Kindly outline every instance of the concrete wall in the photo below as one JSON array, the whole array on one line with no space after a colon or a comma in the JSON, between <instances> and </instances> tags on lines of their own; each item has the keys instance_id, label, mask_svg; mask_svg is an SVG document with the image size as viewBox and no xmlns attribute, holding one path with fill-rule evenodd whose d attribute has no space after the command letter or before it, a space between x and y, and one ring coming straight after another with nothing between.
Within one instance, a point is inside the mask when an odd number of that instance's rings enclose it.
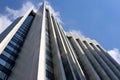
<instances>
[{"instance_id":1,"label":"concrete wall","mask_svg":"<svg viewBox=\"0 0 120 80\"><path fill-rule=\"evenodd\" d=\"M38 72L38 67L41 66L37 63L39 63L40 53L40 48L41 36L41 32L42 28L41 30L42 23L43 15L38 9L38 12L37 12L31 27L29 32L24 43L20 52L19 55L18 59L16 61L15 67L13 69L11 76L10 75L9 80L37 80ZM39 80L41 80L40 78Z\"/></svg>"}]
</instances>

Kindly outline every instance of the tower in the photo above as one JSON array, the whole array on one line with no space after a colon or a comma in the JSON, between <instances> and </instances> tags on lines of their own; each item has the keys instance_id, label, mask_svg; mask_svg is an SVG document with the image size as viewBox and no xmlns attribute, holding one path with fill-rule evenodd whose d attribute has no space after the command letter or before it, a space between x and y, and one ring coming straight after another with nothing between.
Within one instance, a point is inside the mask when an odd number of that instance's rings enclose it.
<instances>
[{"instance_id":1,"label":"tower","mask_svg":"<svg viewBox=\"0 0 120 80\"><path fill-rule=\"evenodd\" d=\"M120 66L96 41L89 38L83 37L85 36L80 36L70 33L65 32L60 24L51 12L45 3L43 3L43 4L36 13L34 12L32 7L24 16L23 16L16 19L0 36L0 79L3 80L119 80L120 78Z\"/></svg>"}]
</instances>

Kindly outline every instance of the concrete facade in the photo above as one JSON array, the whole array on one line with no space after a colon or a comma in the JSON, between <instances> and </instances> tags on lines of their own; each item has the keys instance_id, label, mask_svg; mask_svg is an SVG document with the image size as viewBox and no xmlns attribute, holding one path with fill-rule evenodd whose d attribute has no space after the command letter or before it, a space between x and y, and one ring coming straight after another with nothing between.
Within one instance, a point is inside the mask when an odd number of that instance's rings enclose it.
<instances>
[{"instance_id":1,"label":"concrete facade","mask_svg":"<svg viewBox=\"0 0 120 80\"><path fill-rule=\"evenodd\" d=\"M17 25L12 26L12 28L6 30L6 32L5 36L1 38L0 49L0 76L0 80L119 80L120 78L120 66L101 46L101 45L94 40L87 38L83 36L79 36L69 32L68 33L64 31L62 27L53 14L49 9L45 3L43 3L43 4L40 8L36 13L34 13L32 8L15 24ZM30 20L27 18L31 18L32 15L32 22L30 23L26 23ZM23 40L22 44L18 44L22 38ZM23 26L27 26L30 28L28 29L24 28ZM28 32L24 35L23 32ZM5 64L2 63L2 61L5 61ZM13 51L18 50L16 53ZM16 46L19 46L17 50ZM30 24L28 25L23 25L25 24ZM19 34L19 36L15 37ZM15 41L17 40L18 42ZM9 67L7 66L10 65Z\"/></svg>"}]
</instances>

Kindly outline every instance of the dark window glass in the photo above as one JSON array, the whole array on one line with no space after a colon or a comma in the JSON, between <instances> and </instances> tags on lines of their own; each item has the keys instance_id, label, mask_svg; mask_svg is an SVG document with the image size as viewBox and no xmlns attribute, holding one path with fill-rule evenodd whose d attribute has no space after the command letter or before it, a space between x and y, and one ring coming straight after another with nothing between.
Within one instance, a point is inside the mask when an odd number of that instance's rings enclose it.
<instances>
[{"instance_id":1,"label":"dark window glass","mask_svg":"<svg viewBox=\"0 0 120 80\"><path fill-rule=\"evenodd\" d=\"M9 69L10 65L10 64L5 61L4 60L0 58L0 64L4 66Z\"/></svg>"},{"instance_id":2,"label":"dark window glass","mask_svg":"<svg viewBox=\"0 0 120 80\"><path fill-rule=\"evenodd\" d=\"M3 80L5 80L6 75L7 76L4 72L0 71L0 78Z\"/></svg>"},{"instance_id":3,"label":"dark window glass","mask_svg":"<svg viewBox=\"0 0 120 80\"><path fill-rule=\"evenodd\" d=\"M46 64L52 68L53 68L53 64L50 60L46 59Z\"/></svg>"},{"instance_id":4,"label":"dark window glass","mask_svg":"<svg viewBox=\"0 0 120 80\"><path fill-rule=\"evenodd\" d=\"M51 71L49 72L53 73L53 70L50 66L46 65L46 70Z\"/></svg>"},{"instance_id":5,"label":"dark window glass","mask_svg":"<svg viewBox=\"0 0 120 80\"><path fill-rule=\"evenodd\" d=\"M20 47L19 44L11 40L10 43L18 48Z\"/></svg>"},{"instance_id":6,"label":"dark window glass","mask_svg":"<svg viewBox=\"0 0 120 80\"><path fill-rule=\"evenodd\" d=\"M46 70L46 77L51 80L54 80L54 76L53 73L49 72L51 71Z\"/></svg>"},{"instance_id":7,"label":"dark window glass","mask_svg":"<svg viewBox=\"0 0 120 80\"><path fill-rule=\"evenodd\" d=\"M10 59L14 61L15 59L12 55L5 51L3 51L2 54Z\"/></svg>"}]
</instances>

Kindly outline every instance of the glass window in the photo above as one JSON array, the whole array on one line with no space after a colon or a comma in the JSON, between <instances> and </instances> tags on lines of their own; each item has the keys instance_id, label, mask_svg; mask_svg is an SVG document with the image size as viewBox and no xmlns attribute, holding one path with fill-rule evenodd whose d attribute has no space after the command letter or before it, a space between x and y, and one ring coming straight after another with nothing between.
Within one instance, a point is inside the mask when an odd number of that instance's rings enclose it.
<instances>
[{"instance_id":1,"label":"glass window","mask_svg":"<svg viewBox=\"0 0 120 80\"><path fill-rule=\"evenodd\" d=\"M46 80L50 80L50 79L46 77Z\"/></svg>"},{"instance_id":2,"label":"glass window","mask_svg":"<svg viewBox=\"0 0 120 80\"><path fill-rule=\"evenodd\" d=\"M46 31L48 31L48 23L46 23Z\"/></svg>"},{"instance_id":3,"label":"glass window","mask_svg":"<svg viewBox=\"0 0 120 80\"><path fill-rule=\"evenodd\" d=\"M21 33L25 33L23 29L22 31L21 28L16 32L19 33L17 32Z\"/></svg>"},{"instance_id":4,"label":"glass window","mask_svg":"<svg viewBox=\"0 0 120 80\"><path fill-rule=\"evenodd\" d=\"M16 32L15 36L21 39L23 39L23 37L17 33Z\"/></svg>"},{"instance_id":5,"label":"glass window","mask_svg":"<svg viewBox=\"0 0 120 80\"><path fill-rule=\"evenodd\" d=\"M26 26L22 26L21 29L24 29L22 30L27 31L28 28L24 27Z\"/></svg>"},{"instance_id":6,"label":"glass window","mask_svg":"<svg viewBox=\"0 0 120 80\"><path fill-rule=\"evenodd\" d=\"M0 64L4 66L9 69L10 65L10 64L5 61L4 60L0 58Z\"/></svg>"},{"instance_id":7,"label":"glass window","mask_svg":"<svg viewBox=\"0 0 120 80\"><path fill-rule=\"evenodd\" d=\"M53 68L53 63L47 59L46 58L46 63L49 67Z\"/></svg>"},{"instance_id":8,"label":"glass window","mask_svg":"<svg viewBox=\"0 0 120 80\"><path fill-rule=\"evenodd\" d=\"M17 35L15 35L15 39L16 37L18 41L23 41L23 38Z\"/></svg>"},{"instance_id":9,"label":"glass window","mask_svg":"<svg viewBox=\"0 0 120 80\"><path fill-rule=\"evenodd\" d=\"M4 51L1 53L10 59L13 60L15 60L15 58L7 52L5 51Z\"/></svg>"},{"instance_id":10,"label":"glass window","mask_svg":"<svg viewBox=\"0 0 120 80\"><path fill-rule=\"evenodd\" d=\"M7 46L6 48L15 53L17 52L14 48L8 45Z\"/></svg>"},{"instance_id":11,"label":"glass window","mask_svg":"<svg viewBox=\"0 0 120 80\"><path fill-rule=\"evenodd\" d=\"M53 73L52 73L47 70L46 71L46 77L50 79L50 80L54 80L54 76Z\"/></svg>"},{"instance_id":12,"label":"glass window","mask_svg":"<svg viewBox=\"0 0 120 80\"><path fill-rule=\"evenodd\" d=\"M48 36L48 32L46 32L46 36Z\"/></svg>"},{"instance_id":13,"label":"glass window","mask_svg":"<svg viewBox=\"0 0 120 80\"><path fill-rule=\"evenodd\" d=\"M46 65L46 70L51 71L49 72L53 73L53 70L50 66Z\"/></svg>"},{"instance_id":14,"label":"glass window","mask_svg":"<svg viewBox=\"0 0 120 80\"><path fill-rule=\"evenodd\" d=\"M46 59L50 60L51 62L52 60L52 58L48 55L46 55Z\"/></svg>"},{"instance_id":15,"label":"glass window","mask_svg":"<svg viewBox=\"0 0 120 80\"><path fill-rule=\"evenodd\" d=\"M26 35L22 32L18 31L17 33L22 36L24 36Z\"/></svg>"},{"instance_id":16,"label":"glass window","mask_svg":"<svg viewBox=\"0 0 120 80\"><path fill-rule=\"evenodd\" d=\"M49 36L46 36L46 41L49 41Z\"/></svg>"},{"instance_id":17,"label":"glass window","mask_svg":"<svg viewBox=\"0 0 120 80\"><path fill-rule=\"evenodd\" d=\"M11 40L10 43L17 47L18 49L20 47L17 43Z\"/></svg>"},{"instance_id":18,"label":"glass window","mask_svg":"<svg viewBox=\"0 0 120 80\"><path fill-rule=\"evenodd\" d=\"M2 54L9 58L11 55L5 51L3 51Z\"/></svg>"},{"instance_id":19,"label":"glass window","mask_svg":"<svg viewBox=\"0 0 120 80\"><path fill-rule=\"evenodd\" d=\"M47 50L46 52L46 56L47 54L51 59L52 57L52 56L51 52Z\"/></svg>"},{"instance_id":20,"label":"glass window","mask_svg":"<svg viewBox=\"0 0 120 80\"><path fill-rule=\"evenodd\" d=\"M21 43L21 39L20 41L17 37L14 36L12 39L12 41L13 41L18 44L19 43Z\"/></svg>"},{"instance_id":21,"label":"glass window","mask_svg":"<svg viewBox=\"0 0 120 80\"><path fill-rule=\"evenodd\" d=\"M0 78L3 80L4 80L6 76L7 76L4 72L0 71Z\"/></svg>"},{"instance_id":22,"label":"glass window","mask_svg":"<svg viewBox=\"0 0 120 80\"><path fill-rule=\"evenodd\" d=\"M7 47L9 50L14 51L14 48L8 45L7 46Z\"/></svg>"},{"instance_id":23,"label":"glass window","mask_svg":"<svg viewBox=\"0 0 120 80\"><path fill-rule=\"evenodd\" d=\"M24 29L20 28L19 30L22 32L26 32Z\"/></svg>"},{"instance_id":24,"label":"glass window","mask_svg":"<svg viewBox=\"0 0 120 80\"><path fill-rule=\"evenodd\" d=\"M4 66L5 66L6 62L5 60L4 62L4 60L0 58L0 64Z\"/></svg>"},{"instance_id":25,"label":"glass window","mask_svg":"<svg viewBox=\"0 0 120 80\"><path fill-rule=\"evenodd\" d=\"M46 47L49 47L50 44L49 41L46 40Z\"/></svg>"},{"instance_id":26,"label":"glass window","mask_svg":"<svg viewBox=\"0 0 120 80\"><path fill-rule=\"evenodd\" d=\"M48 47L46 47L47 52L50 52L50 48Z\"/></svg>"}]
</instances>

